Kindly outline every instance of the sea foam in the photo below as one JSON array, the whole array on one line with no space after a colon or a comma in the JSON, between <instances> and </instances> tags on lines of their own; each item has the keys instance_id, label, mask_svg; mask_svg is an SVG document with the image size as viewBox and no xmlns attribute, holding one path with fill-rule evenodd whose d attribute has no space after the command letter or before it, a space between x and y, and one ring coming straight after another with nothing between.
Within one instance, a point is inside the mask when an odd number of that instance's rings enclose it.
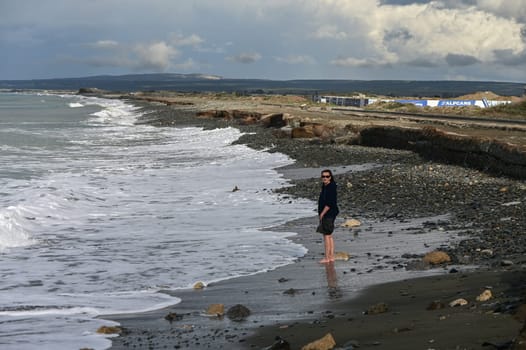
<instances>
[{"instance_id":1,"label":"sea foam","mask_svg":"<svg viewBox=\"0 0 526 350\"><path fill-rule=\"evenodd\" d=\"M134 124L140 114L136 108L122 101L83 97L46 95L43 103L41 97L13 96L11 102L39 106L31 109L8 128L29 133L26 138L12 137L14 143L0 146L14 151L0 154L0 165L15 164L11 172L0 173L0 243L4 248L0 252L0 313L2 349L36 349L107 348L112 343L94 333L107 314L149 311L177 303L181 300L159 291L189 288L198 280L207 283L265 271L290 263L306 253L306 248L287 239L294 233L265 231L261 229L312 214L313 202L306 200L281 201L272 190L289 184L274 168L289 164L292 160L283 154L254 150L242 145L231 144L241 136L239 129L163 128ZM30 147L20 141L33 141ZM231 191L236 185L240 191Z\"/></svg>"}]
</instances>

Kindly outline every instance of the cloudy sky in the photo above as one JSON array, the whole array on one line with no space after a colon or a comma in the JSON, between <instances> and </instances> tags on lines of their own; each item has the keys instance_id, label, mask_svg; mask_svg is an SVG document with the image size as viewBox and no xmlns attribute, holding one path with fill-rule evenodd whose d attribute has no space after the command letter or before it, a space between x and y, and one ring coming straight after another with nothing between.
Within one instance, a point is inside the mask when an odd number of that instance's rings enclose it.
<instances>
[{"instance_id":1,"label":"cloudy sky","mask_svg":"<svg viewBox=\"0 0 526 350\"><path fill-rule=\"evenodd\" d=\"M135 73L198 73L219 75L226 78L295 79L327 79L480 80L526 82L526 0L520 0L185 0L0 0L0 80L78 77L107 74L115 75Z\"/></svg>"}]
</instances>

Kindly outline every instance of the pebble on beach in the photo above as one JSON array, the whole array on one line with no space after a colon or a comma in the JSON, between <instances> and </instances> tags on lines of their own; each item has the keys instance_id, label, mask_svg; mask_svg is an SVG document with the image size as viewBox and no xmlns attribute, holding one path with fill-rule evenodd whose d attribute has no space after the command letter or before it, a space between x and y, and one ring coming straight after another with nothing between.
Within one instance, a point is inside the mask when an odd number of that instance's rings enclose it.
<instances>
[{"instance_id":1,"label":"pebble on beach","mask_svg":"<svg viewBox=\"0 0 526 350\"><path fill-rule=\"evenodd\" d=\"M464 306L468 304L468 301L466 299L462 298L458 298L450 302L449 305L451 307Z\"/></svg>"},{"instance_id":2,"label":"pebble on beach","mask_svg":"<svg viewBox=\"0 0 526 350\"><path fill-rule=\"evenodd\" d=\"M437 265L449 262L451 262L451 258L450 257L446 252L440 251L434 251L426 254L423 259L424 262L433 265Z\"/></svg>"},{"instance_id":3,"label":"pebble on beach","mask_svg":"<svg viewBox=\"0 0 526 350\"><path fill-rule=\"evenodd\" d=\"M491 290L487 289L486 288L480 295L476 297L476 300L479 301L483 302L488 300L492 298L493 296Z\"/></svg>"},{"instance_id":4,"label":"pebble on beach","mask_svg":"<svg viewBox=\"0 0 526 350\"><path fill-rule=\"evenodd\" d=\"M206 312L206 314L212 316L216 316L220 317L224 315L225 311L225 307L224 304L211 304L208 308Z\"/></svg>"},{"instance_id":5,"label":"pebble on beach","mask_svg":"<svg viewBox=\"0 0 526 350\"><path fill-rule=\"evenodd\" d=\"M307 344L300 349L304 350L328 350L333 349L336 345L334 338L331 333L327 333L325 336L319 339Z\"/></svg>"}]
</instances>

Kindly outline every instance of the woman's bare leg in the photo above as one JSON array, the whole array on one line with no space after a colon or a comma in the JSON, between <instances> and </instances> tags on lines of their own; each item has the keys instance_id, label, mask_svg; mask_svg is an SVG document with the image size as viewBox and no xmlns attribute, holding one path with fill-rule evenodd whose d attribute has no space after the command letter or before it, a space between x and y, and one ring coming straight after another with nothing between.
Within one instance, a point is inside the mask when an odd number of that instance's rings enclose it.
<instances>
[{"instance_id":1,"label":"woman's bare leg","mask_svg":"<svg viewBox=\"0 0 526 350\"><path fill-rule=\"evenodd\" d=\"M326 257L329 261L333 261L335 260L334 253L334 240L332 235L328 235L327 237L328 245L328 252L326 256Z\"/></svg>"},{"instance_id":2,"label":"woman's bare leg","mask_svg":"<svg viewBox=\"0 0 526 350\"><path fill-rule=\"evenodd\" d=\"M334 261L334 241L332 235L324 235L324 241L325 255L324 259L320 260L320 263L328 263Z\"/></svg>"}]
</instances>

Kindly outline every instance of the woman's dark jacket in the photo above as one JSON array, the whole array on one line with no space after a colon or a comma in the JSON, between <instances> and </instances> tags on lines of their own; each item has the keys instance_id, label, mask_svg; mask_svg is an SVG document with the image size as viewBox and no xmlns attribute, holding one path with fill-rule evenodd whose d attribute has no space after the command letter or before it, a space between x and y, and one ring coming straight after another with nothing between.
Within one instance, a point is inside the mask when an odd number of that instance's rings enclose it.
<instances>
[{"instance_id":1,"label":"woman's dark jacket","mask_svg":"<svg viewBox=\"0 0 526 350\"><path fill-rule=\"evenodd\" d=\"M337 203L337 187L336 182L332 181L327 185L323 185L319 196L318 205L318 214L322 214L321 213L326 205L331 209L325 214L325 217L329 217L334 218L338 215L339 209Z\"/></svg>"}]
</instances>

